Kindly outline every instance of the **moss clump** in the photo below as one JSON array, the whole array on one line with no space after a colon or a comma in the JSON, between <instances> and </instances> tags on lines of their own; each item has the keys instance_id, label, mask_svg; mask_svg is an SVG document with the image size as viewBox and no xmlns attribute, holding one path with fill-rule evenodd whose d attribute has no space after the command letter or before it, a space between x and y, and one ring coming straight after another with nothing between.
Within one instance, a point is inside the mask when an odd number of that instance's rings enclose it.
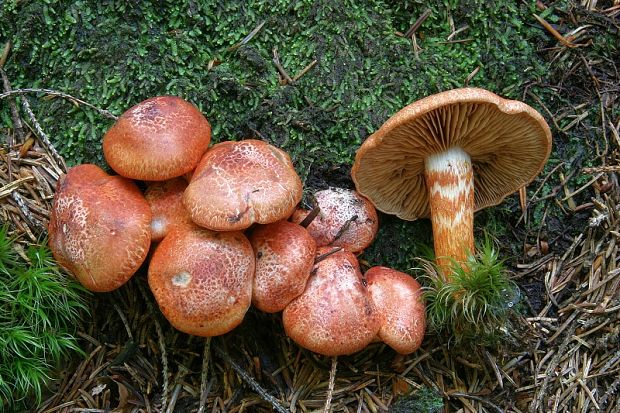
<instances>
[{"instance_id":1,"label":"moss clump","mask_svg":"<svg viewBox=\"0 0 620 413\"><path fill-rule=\"evenodd\" d=\"M511 312L518 303L520 294L517 285L511 281L505 271L497 251L487 237L487 239L476 255L471 255L466 263L453 263L451 275L447 278L433 262L427 262L423 265L425 272L425 296L427 303L427 316L429 327L434 332L445 335L454 344L470 344L481 345L495 344L511 335L509 319Z\"/></svg>"},{"instance_id":2,"label":"moss clump","mask_svg":"<svg viewBox=\"0 0 620 413\"><path fill-rule=\"evenodd\" d=\"M25 252L29 262L25 262L16 254L12 241L7 234L7 228L0 229L0 411L13 412L33 406L25 404L26 397L33 397L39 403L46 385L59 363L73 352L80 351L75 333L75 327L85 306L83 290L79 285L62 274L54 262L48 248L41 246L32 246Z\"/></svg>"},{"instance_id":3,"label":"moss clump","mask_svg":"<svg viewBox=\"0 0 620 413\"><path fill-rule=\"evenodd\" d=\"M390 408L389 413L408 413L412 412L421 413L437 413L442 410L444 406L442 398L438 392L427 387L423 387L409 395L399 398Z\"/></svg>"}]
</instances>

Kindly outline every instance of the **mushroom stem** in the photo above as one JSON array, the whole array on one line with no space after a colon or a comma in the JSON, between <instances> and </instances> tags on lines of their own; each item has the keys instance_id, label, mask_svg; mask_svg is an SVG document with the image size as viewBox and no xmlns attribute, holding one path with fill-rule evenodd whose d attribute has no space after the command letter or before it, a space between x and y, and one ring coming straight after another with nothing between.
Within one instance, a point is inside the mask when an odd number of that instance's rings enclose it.
<instances>
[{"instance_id":1,"label":"mushroom stem","mask_svg":"<svg viewBox=\"0 0 620 413\"><path fill-rule=\"evenodd\" d=\"M444 276L449 277L451 267L454 261L459 262L466 262L468 254L474 253L473 221L474 203L473 168L470 157L461 147L453 147L443 152L428 156L425 161L425 178L428 190L436 261Z\"/></svg>"}]
</instances>

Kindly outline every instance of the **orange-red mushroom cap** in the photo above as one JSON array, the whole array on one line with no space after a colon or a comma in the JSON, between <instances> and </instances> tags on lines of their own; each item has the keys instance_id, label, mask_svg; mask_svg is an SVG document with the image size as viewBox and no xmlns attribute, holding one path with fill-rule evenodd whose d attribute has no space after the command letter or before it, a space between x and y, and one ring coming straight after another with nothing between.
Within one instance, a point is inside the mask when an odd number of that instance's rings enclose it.
<instances>
[{"instance_id":1,"label":"orange-red mushroom cap","mask_svg":"<svg viewBox=\"0 0 620 413\"><path fill-rule=\"evenodd\" d=\"M320 210L318 214L307 227L308 232L313 236L319 247L328 246L341 247L354 253L359 253L371 244L377 234L379 224L376 210L370 201L355 191L342 188L329 188L315 193L314 197ZM301 223L310 212L298 207L290 218L292 222Z\"/></svg>"},{"instance_id":2,"label":"orange-red mushroom cap","mask_svg":"<svg viewBox=\"0 0 620 413\"><path fill-rule=\"evenodd\" d=\"M243 140L238 142L232 141L222 142L212 146L199 163L185 192L183 201L193 221L200 226L216 231L244 230L255 223L266 224L289 218L302 196L302 184L287 153L278 148L259 140Z\"/></svg>"},{"instance_id":3,"label":"orange-red mushroom cap","mask_svg":"<svg viewBox=\"0 0 620 413\"><path fill-rule=\"evenodd\" d=\"M125 111L103 137L103 150L106 161L120 175L134 179L152 181L161 181L184 175L194 169L209 146L211 135L210 124L197 107L179 97L171 96L158 96L146 100Z\"/></svg>"},{"instance_id":4,"label":"orange-red mushroom cap","mask_svg":"<svg viewBox=\"0 0 620 413\"><path fill-rule=\"evenodd\" d=\"M149 263L148 278L149 285L163 314L175 328L189 334L208 337L227 333L241 323L251 303L252 293L252 283L255 267L254 255L250 243L242 232L219 233L196 227L189 229L180 229L172 231L160 242Z\"/></svg>"},{"instance_id":5,"label":"orange-red mushroom cap","mask_svg":"<svg viewBox=\"0 0 620 413\"><path fill-rule=\"evenodd\" d=\"M302 294L306 286L307 281L314 264L316 249L316 243L306 229L294 223L283 220L275 223L258 226L252 232L249 238L254 250L256 259L256 271L253 284L253 303L259 310L272 313L281 311L295 298Z\"/></svg>"},{"instance_id":6,"label":"orange-red mushroom cap","mask_svg":"<svg viewBox=\"0 0 620 413\"><path fill-rule=\"evenodd\" d=\"M118 176L109 176L96 165L84 164L72 168L58 182L48 229L50 248L58 263L70 271L83 286L92 291L103 292L114 290L124 284L137 270L146 258L150 244L150 231L151 211L148 204L135 184L128 179Z\"/></svg>"},{"instance_id":7,"label":"orange-red mushroom cap","mask_svg":"<svg viewBox=\"0 0 620 413\"><path fill-rule=\"evenodd\" d=\"M422 294L422 289L419 283L409 275L386 267L376 266L367 270L365 274L368 285L368 290L382 320L378 335L379 339L401 354L410 354L420 347L425 333L426 325L425 306Z\"/></svg>"},{"instance_id":8,"label":"orange-red mushroom cap","mask_svg":"<svg viewBox=\"0 0 620 413\"><path fill-rule=\"evenodd\" d=\"M188 212L184 206L182 200L184 192L187 186L187 181L182 177L178 177L170 180L163 181L149 182L144 195L152 210L151 233L153 242L158 242L165 237L167 233L178 227L190 227L194 225L189 216Z\"/></svg>"},{"instance_id":9,"label":"orange-red mushroom cap","mask_svg":"<svg viewBox=\"0 0 620 413\"><path fill-rule=\"evenodd\" d=\"M373 341L380 327L380 317L369 295L356 258L351 252L342 250L329 256L316 264L309 279L304 293L292 301L283 311L283 323L286 334L299 345L314 352L328 356L333 356L351 354L361 350ZM318 249L317 254L323 254L334 249L327 247Z\"/></svg>"}]
</instances>

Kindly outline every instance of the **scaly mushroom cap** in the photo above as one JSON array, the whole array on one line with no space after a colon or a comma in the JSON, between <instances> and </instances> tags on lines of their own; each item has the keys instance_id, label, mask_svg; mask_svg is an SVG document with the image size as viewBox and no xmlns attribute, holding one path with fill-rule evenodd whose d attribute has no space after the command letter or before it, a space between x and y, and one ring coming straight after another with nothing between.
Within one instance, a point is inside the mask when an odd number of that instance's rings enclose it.
<instances>
[{"instance_id":1,"label":"scaly mushroom cap","mask_svg":"<svg viewBox=\"0 0 620 413\"><path fill-rule=\"evenodd\" d=\"M282 311L292 300L302 294L314 263L316 248L316 243L305 228L290 222L283 220L275 223L258 226L252 233L249 238L254 250L256 258L256 271L254 281L252 302L259 310L270 313Z\"/></svg>"},{"instance_id":2,"label":"scaly mushroom cap","mask_svg":"<svg viewBox=\"0 0 620 413\"><path fill-rule=\"evenodd\" d=\"M363 197L355 191L341 188L330 188L316 192L315 199L320 212L307 227L308 231L316 241L318 246L339 246L354 253L359 253L371 244L378 231L378 219L376 210L370 201ZM291 222L301 223L310 211L298 208L291 217Z\"/></svg>"},{"instance_id":3,"label":"scaly mushroom cap","mask_svg":"<svg viewBox=\"0 0 620 413\"><path fill-rule=\"evenodd\" d=\"M164 181L149 182L144 196L151 208L153 216L151 223L151 238L153 242L158 242L162 240L167 233L178 227L190 227L194 225L189 216L189 214L182 202L183 194L188 184L184 177L179 177Z\"/></svg>"},{"instance_id":4,"label":"scaly mushroom cap","mask_svg":"<svg viewBox=\"0 0 620 413\"><path fill-rule=\"evenodd\" d=\"M184 196L184 203L193 221L200 226L216 231L244 230L254 223L266 224L289 218L302 196L302 184L287 153L273 146L259 140L244 140L239 142L227 141L214 145L204 156L197 167Z\"/></svg>"},{"instance_id":5,"label":"scaly mushroom cap","mask_svg":"<svg viewBox=\"0 0 620 413\"><path fill-rule=\"evenodd\" d=\"M72 167L58 182L48 229L50 249L58 263L70 271L85 288L97 292L111 291L123 285L137 270L146 258L150 244L151 209L135 184L128 179L118 176L109 176L99 167L89 164Z\"/></svg>"},{"instance_id":6,"label":"scaly mushroom cap","mask_svg":"<svg viewBox=\"0 0 620 413\"><path fill-rule=\"evenodd\" d=\"M211 128L209 122L195 106L179 97L169 96L158 96L146 100L128 109L106 133L103 140L103 150L106 161L120 175L134 179L152 181L162 181L183 175L191 171L197 164L207 149L211 139Z\"/></svg>"},{"instance_id":7,"label":"scaly mushroom cap","mask_svg":"<svg viewBox=\"0 0 620 413\"><path fill-rule=\"evenodd\" d=\"M303 294L292 301L283 311L283 323L286 334L299 345L314 352L328 356L333 356L351 354L364 348L373 341L380 327L380 317L369 295L356 258L351 252L342 250L327 257L315 265ZM320 255L332 250L327 246L316 251Z\"/></svg>"},{"instance_id":8,"label":"scaly mushroom cap","mask_svg":"<svg viewBox=\"0 0 620 413\"><path fill-rule=\"evenodd\" d=\"M409 275L386 267L377 266L368 269L365 275L368 285L368 290L382 320L381 326L378 335L381 340L401 354L408 354L417 350L421 345L425 332L426 324L424 303L420 284Z\"/></svg>"},{"instance_id":9,"label":"scaly mushroom cap","mask_svg":"<svg viewBox=\"0 0 620 413\"><path fill-rule=\"evenodd\" d=\"M175 328L189 334L207 337L225 334L240 324L251 303L252 291L252 280L255 268L254 256L251 245L243 233L239 232L218 233L196 227L189 229L178 229L168 234L157 247L151 259L148 272L149 285L163 314Z\"/></svg>"},{"instance_id":10,"label":"scaly mushroom cap","mask_svg":"<svg viewBox=\"0 0 620 413\"><path fill-rule=\"evenodd\" d=\"M379 210L407 220L429 217L429 195L424 176L425 161L429 155L440 153L452 147L459 147L471 156L474 173L475 210L500 203L503 198L530 182L543 168L551 149L551 134L548 125L538 112L523 102L504 99L486 90L474 88L462 88L439 93L412 103L395 114L364 142L357 152L352 174L357 190L372 201Z\"/></svg>"}]
</instances>

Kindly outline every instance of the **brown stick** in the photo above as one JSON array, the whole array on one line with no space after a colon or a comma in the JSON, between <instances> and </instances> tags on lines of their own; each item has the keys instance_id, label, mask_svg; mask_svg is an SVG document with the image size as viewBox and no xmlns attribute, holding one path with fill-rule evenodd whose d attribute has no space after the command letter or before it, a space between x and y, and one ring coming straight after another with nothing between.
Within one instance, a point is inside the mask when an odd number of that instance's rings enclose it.
<instances>
[{"instance_id":1,"label":"brown stick","mask_svg":"<svg viewBox=\"0 0 620 413\"><path fill-rule=\"evenodd\" d=\"M278 70L285 80L285 84L293 84L294 82L293 80L281 64L277 50L277 47L273 47L273 58L272 60L274 64Z\"/></svg>"},{"instance_id":2,"label":"brown stick","mask_svg":"<svg viewBox=\"0 0 620 413\"><path fill-rule=\"evenodd\" d=\"M323 260L336 253L342 250L342 247L335 247L335 248L331 250L316 257L314 263L317 264Z\"/></svg>"},{"instance_id":3,"label":"brown stick","mask_svg":"<svg viewBox=\"0 0 620 413\"><path fill-rule=\"evenodd\" d=\"M109 111L98 107L83 100L75 97L66 93L54 90L42 88L23 88L9 91L5 93L0 94L0 100L14 95L37 94L45 94L49 96L58 97L66 99L70 101L75 104L80 104L90 108L100 113L105 117L111 119L116 120L119 118L113 114Z\"/></svg>"},{"instance_id":4,"label":"brown stick","mask_svg":"<svg viewBox=\"0 0 620 413\"><path fill-rule=\"evenodd\" d=\"M300 223L299 225L305 228L307 228L313 221L320 212L320 208L317 204Z\"/></svg>"},{"instance_id":5,"label":"brown stick","mask_svg":"<svg viewBox=\"0 0 620 413\"><path fill-rule=\"evenodd\" d=\"M318 61L315 59L309 64L305 67L292 78L293 81L295 82L304 75L316 65Z\"/></svg>"},{"instance_id":6,"label":"brown stick","mask_svg":"<svg viewBox=\"0 0 620 413\"><path fill-rule=\"evenodd\" d=\"M533 15L540 24L555 38L563 45L570 48L578 47L569 41L554 28L544 19L535 14Z\"/></svg>"},{"instance_id":7,"label":"brown stick","mask_svg":"<svg viewBox=\"0 0 620 413\"><path fill-rule=\"evenodd\" d=\"M333 356L332 359L331 367L330 371L328 389L325 404L323 409L323 413L329 413L333 396L334 389L335 383L336 372L337 362L337 356Z\"/></svg>"},{"instance_id":8,"label":"brown stick","mask_svg":"<svg viewBox=\"0 0 620 413\"><path fill-rule=\"evenodd\" d=\"M215 351L226 363L230 365L241 378L244 381L257 393L259 394L262 399L270 403L277 413L290 413L290 411L282 406L279 400L270 394L240 366L230 357L230 355L218 346L213 346Z\"/></svg>"},{"instance_id":9,"label":"brown stick","mask_svg":"<svg viewBox=\"0 0 620 413\"><path fill-rule=\"evenodd\" d=\"M210 357L210 353L211 337L206 337L203 354L203 363L201 376L200 399L198 413L203 413L205 409L206 404L209 391L209 386L207 381Z\"/></svg>"},{"instance_id":10,"label":"brown stick","mask_svg":"<svg viewBox=\"0 0 620 413\"><path fill-rule=\"evenodd\" d=\"M430 15L432 13L431 9L426 9L422 14L407 31L403 36L410 39L413 35L419 28Z\"/></svg>"}]
</instances>

